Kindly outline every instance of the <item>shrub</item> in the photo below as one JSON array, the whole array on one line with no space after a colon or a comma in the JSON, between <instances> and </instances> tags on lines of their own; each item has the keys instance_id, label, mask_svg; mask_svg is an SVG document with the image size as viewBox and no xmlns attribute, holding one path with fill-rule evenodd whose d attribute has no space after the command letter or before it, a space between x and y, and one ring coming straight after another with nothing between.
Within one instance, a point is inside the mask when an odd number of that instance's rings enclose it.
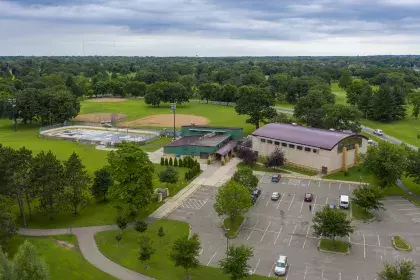
<instances>
[{"instance_id":1,"label":"shrub","mask_svg":"<svg viewBox=\"0 0 420 280\"><path fill-rule=\"evenodd\" d=\"M184 176L184 177L187 182L190 178L190 171L187 171Z\"/></svg>"},{"instance_id":2,"label":"shrub","mask_svg":"<svg viewBox=\"0 0 420 280\"><path fill-rule=\"evenodd\" d=\"M169 160L169 166L173 166L173 161L171 157Z\"/></svg>"},{"instance_id":3,"label":"shrub","mask_svg":"<svg viewBox=\"0 0 420 280\"><path fill-rule=\"evenodd\" d=\"M183 167L183 161L181 157L178 162L179 167Z\"/></svg>"},{"instance_id":4,"label":"shrub","mask_svg":"<svg viewBox=\"0 0 420 280\"><path fill-rule=\"evenodd\" d=\"M161 157L160 165L162 165L162 167L165 163L165 162L163 157Z\"/></svg>"},{"instance_id":5,"label":"shrub","mask_svg":"<svg viewBox=\"0 0 420 280\"><path fill-rule=\"evenodd\" d=\"M175 156L174 161L174 166L177 167L178 165L178 160Z\"/></svg>"},{"instance_id":6,"label":"shrub","mask_svg":"<svg viewBox=\"0 0 420 280\"><path fill-rule=\"evenodd\" d=\"M168 166L169 164L168 158L165 158L165 165Z\"/></svg>"},{"instance_id":7,"label":"shrub","mask_svg":"<svg viewBox=\"0 0 420 280\"><path fill-rule=\"evenodd\" d=\"M146 231L147 230L147 226L148 226L146 222L142 220L137 220L136 222L135 220L134 228L137 232L142 233Z\"/></svg>"}]
</instances>

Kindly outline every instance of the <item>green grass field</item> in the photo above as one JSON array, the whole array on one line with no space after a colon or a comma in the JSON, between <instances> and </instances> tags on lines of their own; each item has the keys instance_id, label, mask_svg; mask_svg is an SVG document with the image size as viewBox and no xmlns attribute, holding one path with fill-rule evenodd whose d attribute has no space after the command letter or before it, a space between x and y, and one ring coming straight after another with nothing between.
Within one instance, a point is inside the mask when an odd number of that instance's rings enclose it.
<instances>
[{"instance_id":1,"label":"green grass field","mask_svg":"<svg viewBox=\"0 0 420 280\"><path fill-rule=\"evenodd\" d=\"M210 125L220 126L243 127L246 135L254 131L255 127L245 122L247 116L241 115L241 116L236 113L234 107L229 106L215 105L203 103L187 103L177 106L176 112L179 114L187 114L201 116L208 118L210 121ZM137 119L156 114L171 114L169 104L162 104L158 107L149 106L141 99L131 99L125 102L111 103L99 103L84 101L81 102L81 114L92 113L120 113L128 115L124 120L128 121Z\"/></svg>"},{"instance_id":2,"label":"green grass field","mask_svg":"<svg viewBox=\"0 0 420 280\"><path fill-rule=\"evenodd\" d=\"M398 250L402 250L411 251L411 247L402 237L398 236L394 236L393 238L394 244L393 244L396 249Z\"/></svg>"},{"instance_id":3,"label":"green grass field","mask_svg":"<svg viewBox=\"0 0 420 280\"><path fill-rule=\"evenodd\" d=\"M320 249L333 252L345 253L347 252L349 248L349 244L346 242L339 240L335 240L323 238L320 240L319 247Z\"/></svg>"},{"instance_id":4,"label":"green grass field","mask_svg":"<svg viewBox=\"0 0 420 280\"><path fill-rule=\"evenodd\" d=\"M224 218L223 224L225 229L229 229L230 230L226 233L230 236L228 237L236 237L238 232L238 230L245 218L241 215L240 215L233 220L233 223L229 217L225 219Z\"/></svg>"},{"instance_id":5,"label":"green grass field","mask_svg":"<svg viewBox=\"0 0 420 280\"><path fill-rule=\"evenodd\" d=\"M131 229L124 231L123 237L118 247L116 243L115 237L119 232L119 230L108 231L100 232L95 235L95 239L99 249L107 258L128 268L155 278L161 280L169 280L184 279L185 275L183 268L179 267L175 267L169 257L170 250L174 240L183 235L188 235L189 227L187 223L170 220L160 220L153 223L149 224L147 232L148 236L153 240L153 247L157 250L148 263L147 271L144 266L138 259L138 250L139 246L138 241L139 234L135 230ZM202 266L190 272L191 279L210 280L216 279L220 280L229 279L224 275L220 269L213 267ZM157 235L157 231L161 225L164 229L166 234L161 240ZM257 275L252 275L248 279L253 280L272 279Z\"/></svg>"},{"instance_id":6,"label":"green grass field","mask_svg":"<svg viewBox=\"0 0 420 280\"><path fill-rule=\"evenodd\" d=\"M335 97L336 104L347 104L347 100L346 91L342 89L338 86L338 82L335 82L331 84L331 90L333 94L334 92L336 99Z\"/></svg>"},{"instance_id":7,"label":"green grass field","mask_svg":"<svg viewBox=\"0 0 420 280\"><path fill-rule=\"evenodd\" d=\"M354 203L351 204L352 217L357 220L367 221L375 217L369 212L359 206Z\"/></svg>"},{"instance_id":8,"label":"green grass field","mask_svg":"<svg viewBox=\"0 0 420 280\"><path fill-rule=\"evenodd\" d=\"M77 246L77 238L73 235L57 235L59 236L43 237L29 237L17 236L12 240L8 255L11 257L15 254L19 245L23 243L25 239L29 240L36 248L37 253L45 260L49 268L50 280L81 280L94 280L98 279L105 280L115 280L117 279L98 269L94 266L84 259ZM75 245L75 248L69 248L62 246L57 243L57 239Z\"/></svg>"}]
</instances>

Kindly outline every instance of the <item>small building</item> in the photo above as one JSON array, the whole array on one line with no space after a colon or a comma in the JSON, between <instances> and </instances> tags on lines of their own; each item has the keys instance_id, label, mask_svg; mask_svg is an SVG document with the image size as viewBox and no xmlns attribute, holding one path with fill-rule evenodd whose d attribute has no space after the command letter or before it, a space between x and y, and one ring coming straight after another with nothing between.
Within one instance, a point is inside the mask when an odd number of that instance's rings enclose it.
<instances>
[{"instance_id":1,"label":"small building","mask_svg":"<svg viewBox=\"0 0 420 280\"><path fill-rule=\"evenodd\" d=\"M174 157L189 156L199 159L208 159L210 155L217 159L222 156L229 155L236 148L238 140L242 138L243 130L242 128L223 127L199 126L192 125L190 126L181 126L181 138L172 142L164 147L164 156Z\"/></svg>"},{"instance_id":2,"label":"small building","mask_svg":"<svg viewBox=\"0 0 420 280\"><path fill-rule=\"evenodd\" d=\"M348 168L358 164L358 153L366 153L368 144L368 138L357 133L341 131L336 131L300 126L294 124L272 123L264 126L258 129L252 133L252 147L254 151L257 151L259 156L267 156L277 149L284 151L287 162L293 165L325 174L334 172Z\"/></svg>"}]
</instances>

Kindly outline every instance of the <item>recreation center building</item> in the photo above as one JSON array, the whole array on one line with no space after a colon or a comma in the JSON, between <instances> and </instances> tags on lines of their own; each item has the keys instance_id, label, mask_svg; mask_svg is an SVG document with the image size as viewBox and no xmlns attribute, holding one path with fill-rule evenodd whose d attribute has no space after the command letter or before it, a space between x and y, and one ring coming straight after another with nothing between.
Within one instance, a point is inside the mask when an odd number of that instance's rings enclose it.
<instances>
[{"instance_id":1,"label":"recreation center building","mask_svg":"<svg viewBox=\"0 0 420 280\"><path fill-rule=\"evenodd\" d=\"M306 127L294 124L274 123L270 123L258 129L252 133L252 147L254 151L257 151L259 156L267 156L277 149L284 151L287 163L303 168L326 174L342 170L352 166L357 165L359 153L366 153L368 144L368 138L362 135L356 133L343 131L337 131Z\"/></svg>"},{"instance_id":2,"label":"recreation center building","mask_svg":"<svg viewBox=\"0 0 420 280\"><path fill-rule=\"evenodd\" d=\"M217 159L221 157L221 156L230 155L237 145L237 141L241 139L243 134L243 128L224 127L202 126L190 125L190 126L181 126L181 138L172 142L164 147L164 157L175 157L190 156L197 159L208 159L210 155Z\"/></svg>"}]
</instances>

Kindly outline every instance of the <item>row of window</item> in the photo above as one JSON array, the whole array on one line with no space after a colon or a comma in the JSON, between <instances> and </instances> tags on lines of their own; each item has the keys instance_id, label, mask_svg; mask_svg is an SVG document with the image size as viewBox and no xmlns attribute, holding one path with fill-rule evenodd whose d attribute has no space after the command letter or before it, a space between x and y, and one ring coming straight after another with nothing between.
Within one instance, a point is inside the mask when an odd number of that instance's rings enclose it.
<instances>
[{"instance_id":1,"label":"row of window","mask_svg":"<svg viewBox=\"0 0 420 280\"><path fill-rule=\"evenodd\" d=\"M297 150L304 150L307 152L311 152L311 149L313 153L318 153L318 149L313 149L308 147L304 147L299 145L290 144L283 142L281 142L281 146L284 147L288 148L295 149L295 146ZM279 141L275 141L263 139L261 139L261 143L273 144L274 141L274 145L279 146L280 146L280 142Z\"/></svg>"}]
</instances>

